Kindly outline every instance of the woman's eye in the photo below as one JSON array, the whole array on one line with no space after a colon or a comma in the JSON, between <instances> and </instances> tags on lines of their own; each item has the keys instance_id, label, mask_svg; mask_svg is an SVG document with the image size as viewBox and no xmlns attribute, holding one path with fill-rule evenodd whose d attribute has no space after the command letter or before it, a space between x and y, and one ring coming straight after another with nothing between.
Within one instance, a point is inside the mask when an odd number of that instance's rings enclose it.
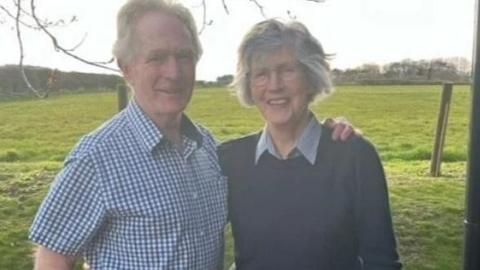
<instances>
[{"instance_id":1,"label":"woman's eye","mask_svg":"<svg viewBox=\"0 0 480 270\"><path fill-rule=\"evenodd\" d=\"M294 66L286 66L282 68L282 72L287 73L292 73L296 71L296 67Z\"/></svg>"},{"instance_id":2,"label":"woman's eye","mask_svg":"<svg viewBox=\"0 0 480 270\"><path fill-rule=\"evenodd\" d=\"M254 73L254 76L252 77L257 78L264 78L266 76L266 72L265 71L262 71Z\"/></svg>"}]
</instances>

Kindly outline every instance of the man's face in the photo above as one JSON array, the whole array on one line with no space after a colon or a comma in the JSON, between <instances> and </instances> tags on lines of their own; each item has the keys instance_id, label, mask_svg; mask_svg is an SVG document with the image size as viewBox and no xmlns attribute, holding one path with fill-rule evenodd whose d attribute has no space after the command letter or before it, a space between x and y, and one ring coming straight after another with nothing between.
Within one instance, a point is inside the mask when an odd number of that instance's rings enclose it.
<instances>
[{"instance_id":1,"label":"man's face","mask_svg":"<svg viewBox=\"0 0 480 270\"><path fill-rule=\"evenodd\" d=\"M139 19L135 28L135 47L133 59L121 66L126 79L133 88L135 100L150 117L178 117L185 109L191 97L195 79L195 61L193 51L193 45L191 36L184 24L173 15L162 12L149 12Z\"/></svg>"}]
</instances>

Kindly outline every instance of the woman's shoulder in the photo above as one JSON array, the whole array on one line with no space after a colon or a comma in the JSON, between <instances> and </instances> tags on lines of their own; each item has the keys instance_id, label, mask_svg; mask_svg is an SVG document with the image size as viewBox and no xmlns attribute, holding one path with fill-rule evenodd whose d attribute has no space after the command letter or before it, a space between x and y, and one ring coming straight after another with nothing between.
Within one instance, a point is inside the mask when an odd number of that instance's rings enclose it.
<instances>
[{"instance_id":1,"label":"woman's shoulder","mask_svg":"<svg viewBox=\"0 0 480 270\"><path fill-rule=\"evenodd\" d=\"M256 146L260 133L257 132L240 137L222 142L218 147L218 149L219 153L224 154L233 153L231 152L236 152L241 149L247 149L247 148L252 146Z\"/></svg>"},{"instance_id":2,"label":"woman's shoulder","mask_svg":"<svg viewBox=\"0 0 480 270\"><path fill-rule=\"evenodd\" d=\"M231 140L226 141L220 144L217 149L218 156L220 165L225 174L228 174L232 170L237 167L242 166L249 163L249 159L254 155L259 135L259 133L255 133Z\"/></svg>"},{"instance_id":3,"label":"woman's shoulder","mask_svg":"<svg viewBox=\"0 0 480 270\"><path fill-rule=\"evenodd\" d=\"M334 153L342 154L347 155L362 155L372 153L377 153L374 144L366 137L362 135L353 135L353 137L349 138L345 141L333 140L331 131L327 128L322 128L322 135L320 140L319 151L323 149L329 149Z\"/></svg>"}]
</instances>

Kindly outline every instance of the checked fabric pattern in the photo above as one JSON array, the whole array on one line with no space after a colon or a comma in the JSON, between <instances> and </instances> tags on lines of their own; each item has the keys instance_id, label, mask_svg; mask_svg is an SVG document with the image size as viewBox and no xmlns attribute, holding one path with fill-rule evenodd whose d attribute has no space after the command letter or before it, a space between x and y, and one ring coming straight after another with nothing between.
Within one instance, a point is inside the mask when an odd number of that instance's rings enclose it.
<instances>
[{"instance_id":1,"label":"checked fabric pattern","mask_svg":"<svg viewBox=\"0 0 480 270\"><path fill-rule=\"evenodd\" d=\"M182 120L182 130L184 146L183 153L179 153L170 142L163 138L161 133L135 102L131 101L128 107L98 129L81 140L67 158L64 167L54 181L33 222L29 236L30 240L65 255L83 255L92 269L186 269L190 270L221 269L223 265L223 231L227 216L226 199L226 180L220 171L216 154L216 143L206 129L193 124L185 115Z\"/></svg>"}]
</instances>

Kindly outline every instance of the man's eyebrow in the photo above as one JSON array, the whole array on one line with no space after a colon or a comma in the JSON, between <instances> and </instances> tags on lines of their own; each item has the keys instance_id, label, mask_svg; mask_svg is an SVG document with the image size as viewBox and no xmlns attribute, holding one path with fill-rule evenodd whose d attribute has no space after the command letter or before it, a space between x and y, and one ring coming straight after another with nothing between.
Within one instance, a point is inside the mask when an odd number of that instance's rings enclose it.
<instances>
[{"instance_id":1,"label":"man's eyebrow","mask_svg":"<svg viewBox=\"0 0 480 270\"><path fill-rule=\"evenodd\" d=\"M157 50L152 50L148 52L147 51L147 56L152 56L166 54L168 53L168 51L163 49L155 49Z\"/></svg>"},{"instance_id":2,"label":"man's eyebrow","mask_svg":"<svg viewBox=\"0 0 480 270\"><path fill-rule=\"evenodd\" d=\"M156 49L151 51L146 54L150 56L152 56L150 55L169 54L186 53L192 53L195 51L191 48L179 48L172 50L160 49Z\"/></svg>"},{"instance_id":3,"label":"man's eyebrow","mask_svg":"<svg viewBox=\"0 0 480 270\"><path fill-rule=\"evenodd\" d=\"M193 48L179 48L174 51L177 53L193 53L194 49L193 51Z\"/></svg>"}]
</instances>

